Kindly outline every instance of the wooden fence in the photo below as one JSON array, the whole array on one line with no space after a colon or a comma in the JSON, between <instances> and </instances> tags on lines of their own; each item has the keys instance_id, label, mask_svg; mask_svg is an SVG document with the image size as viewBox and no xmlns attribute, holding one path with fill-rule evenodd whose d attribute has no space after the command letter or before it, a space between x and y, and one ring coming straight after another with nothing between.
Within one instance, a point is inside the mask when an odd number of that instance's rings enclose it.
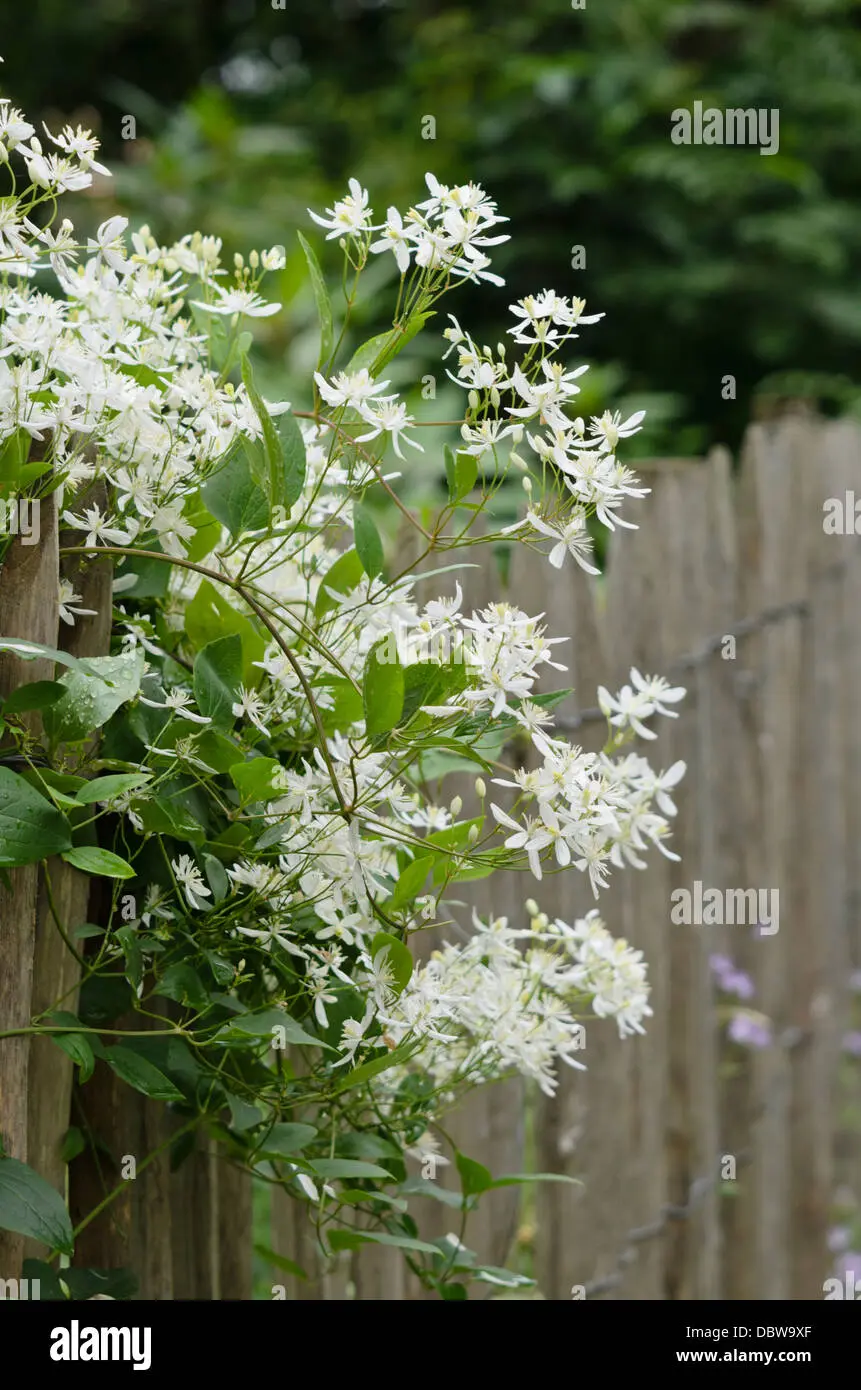
<instances>
[{"instance_id":1,"label":"wooden fence","mask_svg":"<svg viewBox=\"0 0 861 1390\"><path fill-rule=\"evenodd\" d=\"M737 475L723 450L702 461L640 464L652 494L626 511L641 527L612 537L606 578L591 580L571 564L558 573L536 556L516 553L506 587L491 560L467 582L467 603L505 596L571 639L566 659L575 693L557 712L559 726L587 750L602 746L606 726L594 707L596 687L623 684L632 665L688 687L679 720L656 720L659 739L644 750L657 768L686 760L672 843L681 863L651 853L647 870L618 873L598 904L609 928L645 952L655 1011L645 1036L620 1041L612 1021L588 1021L583 1073L565 1070L555 1099L536 1098L519 1080L477 1092L447 1124L462 1150L497 1173L531 1171L567 1173L583 1185L537 1184L531 1196L513 1187L489 1194L467 1227L465 1241L488 1264L528 1261L544 1298L667 1299L819 1299L831 1264L826 1239L837 1185L861 1187L861 1136L852 1126L861 1098L861 1069L838 1087L841 1038L849 1024L850 974L861 967L861 548L858 536L826 534L822 504L861 488L861 427L800 416L750 428ZM248 1298L252 1290L250 1185L208 1146L171 1174L166 1116L134 1092L116 1096L108 1069L73 1096L70 1065L47 1042L5 1041L0 1059L0 1125L10 1154L33 1164L69 1196L77 1219L119 1175L95 1170L85 1154L64 1166L58 1144L70 1121L92 1125L113 1157L165 1147L116 1202L86 1228L77 1258L90 1265L134 1264L148 1297ZM51 922L40 872L13 870L13 899L0 887L0 1031L24 1025L42 1000L74 988L75 976ZM424 1296L395 1251L376 1248L322 1264L302 1208L276 1192L271 1205L271 1248L309 1271L305 1281L273 1268L271 1279L295 1299L406 1299ZM55 644L56 534L43 518L43 542L31 552L15 547L0 577L0 631ZM503 874L461 890L478 912L517 918L531 895L549 915L572 919L594 906L586 879L571 871L536 884L528 875ZM743 926L673 924L670 894L699 882L706 888L779 893L779 930L766 936ZM709 963L715 952L729 955L756 983L752 1006L770 1019L772 1043L757 1049L728 1044ZM52 884L73 919L92 911L75 870L56 865ZM444 1235L459 1217L435 1200L416 1199L422 1236ZM13 1273L24 1243L0 1230L0 1273ZM105 649L107 633L84 629L87 655ZM10 665L0 657L0 694L10 689ZM455 1187L451 1168L441 1168L437 1181ZM92 570L87 584L105 587L106 577Z\"/></svg>"}]
</instances>

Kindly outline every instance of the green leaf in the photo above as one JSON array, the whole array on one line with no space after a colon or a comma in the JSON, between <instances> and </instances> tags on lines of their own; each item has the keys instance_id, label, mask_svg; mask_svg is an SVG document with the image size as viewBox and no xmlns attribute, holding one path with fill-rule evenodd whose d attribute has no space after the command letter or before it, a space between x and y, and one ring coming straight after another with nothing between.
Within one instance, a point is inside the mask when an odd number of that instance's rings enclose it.
<instances>
[{"instance_id":1,"label":"green leaf","mask_svg":"<svg viewBox=\"0 0 861 1390\"><path fill-rule=\"evenodd\" d=\"M188 963L175 963L167 968L159 980L155 991L157 995L171 999L182 1004L187 1004L196 1009L206 1008L208 1000L207 992L197 972Z\"/></svg>"},{"instance_id":2,"label":"green leaf","mask_svg":"<svg viewBox=\"0 0 861 1390\"><path fill-rule=\"evenodd\" d=\"M86 805L101 801L106 801L134 788L144 785L151 780L151 773L139 773L137 774L114 774L98 777L88 782L76 792L75 799L78 803Z\"/></svg>"},{"instance_id":3,"label":"green leaf","mask_svg":"<svg viewBox=\"0 0 861 1390\"><path fill-rule=\"evenodd\" d=\"M253 757L243 762L233 765L229 770L229 774L240 795L243 802L254 801L265 801L284 794L283 791L276 791L272 784L273 777L284 769L277 759L262 757Z\"/></svg>"},{"instance_id":4,"label":"green leaf","mask_svg":"<svg viewBox=\"0 0 861 1390\"><path fill-rule=\"evenodd\" d=\"M361 501L355 500L353 504L353 525L355 546L365 573L372 579L379 575L383 568L383 547L377 528L370 511Z\"/></svg>"},{"instance_id":5,"label":"green leaf","mask_svg":"<svg viewBox=\"0 0 861 1390\"><path fill-rule=\"evenodd\" d=\"M379 1057L369 1060L345 1074L335 1087L336 1093L362 1085L376 1075L392 1067L401 1065L412 1057L416 1050L416 1043L412 1041L399 1044L396 1048Z\"/></svg>"},{"instance_id":6,"label":"green leaf","mask_svg":"<svg viewBox=\"0 0 861 1390\"><path fill-rule=\"evenodd\" d=\"M289 410L276 417L275 425L279 437L282 455L282 464L276 503L285 507L288 513L295 502L301 497L305 483L307 466L305 442L298 422Z\"/></svg>"},{"instance_id":7,"label":"green leaf","mask_svg":"<svg viewBox=\"0 0 861 1390\"><path fill-rule=\"evenodd\" d=\"M423 855L408 865L400 875L391 897L386 905L387 910L397 910L410 904L420 894L435 860L434 855Z\"/></svg>"},{"instance_id":8,"label":"green leaf","mask_svg":"<svg viewBox=\"0 0 861 1390\"><path fill-rule=\"evenodd\" d=\"M456 455L447 444L444 449L444 456L450 501L454 503L459 501L471 491L475 484L478 472L478 461L475 455L459 451Z\"/></svg>"},{"instance_id":9,"label":"green leaf","mask_svg":"<svg viewBox=\"0 0 861 1390\"><path fill-rule=\"evenodd\" d=\"M233 1131L240 1134L258 1125L263 1117L260 1108L229 1092L227 1096L231 1119L230 1126Z\"/></svg>"},{"instance_id":10,"label":"green leaf","mask_svg":"<svg viewBox=\"0 0 861 1390\"><path fill-rule=\"evenodd\" d=\"M305 1031L294 1019L277 1009L268 1009L258 1013L246 1013L232 1019L217 1032L215 1040L224 1042L236 1037L252 1037L261 1038L268 1035L272 1040L285 1045L310 1045L322 1047L326 1045ZM275 1028L284 1031L275 1034Z\"/></svg>"},{"instance_id":11,"label":"green leaf","mask_svg":"<svg viewBox=\"0 0 861 1390\"><path fill-rule=\"evenodd\" d=\"M456 1151L455 1158L457 1169L461 1179L462 1192L465 1198L485 1191L493 1186L493 1178L491 1172L483 1165Z\"/></svg>"},{"instance_id":12,"label":"green leaf","mask_svg":"<svg viewBox=\"0 0 861 1390\"><path fill-rule=\"evenodd\" d=\"M253 664L263 659L266 643L252 620L234 608L225 595L210 580L204 579L185 610L185 630L193 647L202 648L214 640L229 635L238 635L242 641L243 673L244 684L249 687L257 685L261 677L260 670Z\"/></svg>"},{"instance_id":13,"label":"green leaf","mask_svg":"<svg viewBox=\"0 0 861 1390\"><path fill-rule=\"evenodd\" d=\"M384 1245L438 1256L440 1252L436 1246L415 1238L381 1232L361 1232L349 1230L336 1229L328 1232L331 1249L336 1252L344 1250L355 1250L368 1243Z\"/></svg>"},{"instance_id":14,"label":"green leaf","mask_svg":"<svg viewBox=\"0 0 861 1390\"><path fill-rule=\"evenodd\" d=\"M43 659L51 660L70 669L95 674L99 674L92 666L93 659L84 660L75 658L68 653L55 648L17 638L0 639L0 651L7 651L24 661Z\"/></svg>"},{"instance_id":15,"label":"green leaf","mask_svg":"<svg viewBox=\"0 0 861 1390\"><path fill-rule=\"evenodd\" d=\"M125 976L136 993L139 989L143 976L143 956L137 931L130 924L116 930L115 937L122 947L125 960Z\"/></svg>"},{"instance_id":16,"label":"green leaf","mask_svg":"<svg viewBox=\"0 0 861 1390\"><path fill-rule=\"evenodd\" d=\"M367 658L363 680L363 703L367 735L372 738L388 732L396 726L403 710L405 689L403 668L398 661L388 661L384 659L389 652L389 644L385 639L373 648Z\"/></svg>"},{"instance_id":17,"label":"green leaf","mask_svg":"<svg viewBox=\"0 0 861 1390\"><path fill-rule=\"evenodd\" d=\"M170 1080L150 1062L134 1051L128 1045L108 1047L104 1049L103 1057L118 1077L134 1089L151 1098L168 1102L177 1102L183 1099L182 1094Z\"/></svg>"},{"instance_id":18,"label":"green leaf","mask_svg":"<svg viewBox=\"0 0 861 1390\"><path fill-rule=\"evenodd\" d=\"M51 1040L80 1068L79 1077L80 1084L86 1082L93 1073L95 1062L93 1050L87 1037L82 1033L69 1032L65 1034L51 1034ZM74 1014L63 1012L55 1012L50 1015L48 1021L52 1026L67 1023L73 1028L81 1028L80 1022Z\"/></svg>"},{"instance_id":19,"label":"green leaf","mask_svg":"<svg viewBox=\"0 0 861 1390\"><path fill-rule=\"evenodd\" d=\"M208 511L236 537L244 533L267 529L269 521L269 508L264 493L254 480L241 443L237 441L228 452L224 460L202 486L201 495Z\"/></svg>"},{"instance_id":20,"label":"green leaf","mask_svg":"<svg viewBox=\"0 0 861 1390\"><path fill-rule=\"evenodd\" d=\"M43 718L47 732L54 741L76 741L86 738L103 725L122 706L138 694L143 674L145 657L142 649L115 656L88 658L88 672L77 670L63 676L60 683L66 687L66 695L62 700L45 710Z\"/></svg>"},{"instance_id":21,"label":"green leaf","mask_svg":"<svg viewBox=\"0 0 861 1390\"><path fill-rule=\"evenodd\" d=\"M357 550L350 548L331 567L321 582L315 602L315 612L318 618L337 605L337 600L332 594L348 595L365 579L365 572Z\"/></svg>"},{"instance_id":22,"label":"green leaf","mask_svg":"<svg viewBox=\"0 0 861 1390\"><path fill-rule=\"evenodd\" d=\"M255 1243L253 1248L255 1253L267 1263L290 1274L299 1279L307 1280L308 1275L299 1265L287 1258L278 1254L263 1244Z\"/></svg>"},{"instance_id":23,"label":"green leaf","mask_svg":"<svg viewBox=\"0 0 861 1390\"><path fill-rule=\"evenodd\" d=\"M318 369L331 357L334 341L334 330L332 309L324 278L314 250L300 231L297 235L308 265L320 326L320 346L318 358Z\"/></svg>"},{"instance_id":24,"label":"green leaf","mask_svg":"<svg viewBox=\"0 0 861 1390\"><path fill-rule=\"evenodd\" d=\"M71 828L65 817L21 776L4 767L0 767L0 868L4 868L30 864L71 849Z\"/></svg>"},{"instance_id":25,"label":"green leaf","mask_svg":"<svg viewBox=\"0 0 861 1390\"><path fill-rule=\"evenodd\" d=\"M346 369L347 373L354 373L366 367L374 376L381 371L424 326L433 315L432 311L411 315L406 325L375 336L368 340L355 352Z\"/></svg>"},{"instance_id":26,"label":"green leaf","mask_svg":"<svg viewBox=\"0 0 861 1390\"><path fill-rule=\"evenodd\" d=\"M61 856L63 860L79 870L93 875L119 879L130 879L135 877L135 870L128 862L112 852L96 847L76 847L63 852Z\"/></svg>"},{"instance_id":27,"label":"green leaf","mask_svg":"<svg viewBox=\"0 0 861 1390\"><path fill-rule=\"evenodd\" d=\"M305 1164L311 1173L324 1179L359 1178L380 1178L388 1181L392 1180L390 1173L376 1164L363 1160L328 1158L309 1160Z\"/></svg>"},{"instance_id":28,"label":"green leaf","mask_svg":"<svg viewBox=\"0 0 861 1390\"><path fill-rule=\"evenodd\" d=\"M43 709L53 704L66 695L66 687L59 682L46 680L33 682L20 686L9 695L3 703L3 716L32 710Z\"/></svg>"},{"instance_id":29,"label":"green leaf","mask_svg":"<svg viewBox=\"0 0 861 1390\"><path fill-rule=\"evenodd\" d=\"M262 427L263 437L263 447L267 470L267 489L270 508L276 505L280 498L280 485L283 473L283 456L279 434L262 398L256 389L248 356L243 356L241 365L242 379L249 399Z\"/></svg>"},{"instance_id":30,"label":"green leaf","mask_svg":"<svg viewBox=\"0 0 861 1390\"><path fill-rule=\"evenodd\" d=\"M382 951L387 951L386 962L394 977L398 987L396 993L401 992L409 981L413 970L413 959L407 947L394 936L386 932L379 932L374 937L371 943L370 951L373 959Z\"/></svg>"},{"instance_id":31,"label":"green leaf","mask_svg":"<svg viewBox=\"0 0 861 1390\"><path fill-rule=\"evenodd\" d=\"M197 654L193 669L193 686L196 700L201 713L211 718L214 723L226 726L232 725L234 721L232 706L236 699L238 688L242 682L242 642L235 633L209 643Z\"/></svg>"},{"instance_id":32,"label":"green leaf","mask_svg":"<svg viewBox=\"0 0 861 1390\"><path fill-rule=\"evenodd\" d=\"M76 1126L72 1126L67 1131L62 1141L60 1153L63 1162L67 1164L84 1151L86 1144L82 1130Z\"/></svg>"},{"instance_id":33,"label":"green leaf","mask_svg":"<svg viewBox=\"0 0 861 1390\"><path fill-rule=\"evenodd\" d=\"M203 860L204 870L208 884L212 892L214 905L218 906L226 897L230 889L230 883L223 865L216 857L210 854L203 854Z\"/></svg>"},{"instance_id":34,"label":"green leaf","mask_svg":"<svg viewBox=\"0 0 861 1390\"><path fill-rule=\"evenodd\" d=\"M567 1175L554 1173L529 1173L525 1174L506 1175L492 1181L488 1188L493 1189L536 1182L562 1182L582 1186L583 1184L581 1180Z\"/></svg>"},{"instance_id":35,"label":"green leaf","mask_svg":"<svg viewBox=\"0 0 861 1390\"><path fill-rule=\"evenodd\" d=\"M0 1228L36 1240L53 1250L72 1255L74 1243L71 1222L64 1203L56 1190L29 1166L13 1158L3 1157L0 1161Z\"/></svg>"},{"instance_id":36,"label":"green leaf","mask_svg":"<svg viewBox=\"0 0 861 1390\"><path fill-rule=\"evenodd\" d=\"M275 1125L262 1141L257 1151L257 1155L277 1158L286 1157L300 1153L317 1135L318 1131L314 1126L302 1123L280 1123Z\"/></svg>"}]
</instances>

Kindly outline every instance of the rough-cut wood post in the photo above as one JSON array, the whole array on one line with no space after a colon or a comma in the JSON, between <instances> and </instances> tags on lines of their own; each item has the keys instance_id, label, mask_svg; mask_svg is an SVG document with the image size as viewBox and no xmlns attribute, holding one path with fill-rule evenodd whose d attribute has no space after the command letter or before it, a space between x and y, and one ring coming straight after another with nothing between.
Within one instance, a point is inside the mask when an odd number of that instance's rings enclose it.
<instances>
[{"instance_id":1,"label":"rough-cut wood post","mask_svg":"<svg viewBox=\"0 0 861 1390\"><path fill-rule=\"evenodd\" d=\"M671 1204L682 1207L695 1200L696 1206L684 1220L674 1221L666 1235L665 1293L669 1299L705 1299L717 1297L719 1258L716 1185L718 1141L715 1038L710 1005L709 950L700 925L670 924L670 976L668 1138L668 1194ZM702 465L655 476L656 505L666 541L664 607L677 652L695 652L702 637L705 593L701 546L709 524L707 474ZM684 683L688 692L679 719L672 723L672 753L687 763L687 774L678 791L679 814L673 837L673 850L681 856L671 875L674 886L692 891L700 875L702 804L710 794L701 736L704 678L700 666L693 667ZM677 671L669 668L666 673L673 680Z\"/></svg>"},{"instance_id":2,"label":"rough-cut wood post","mask_svg":"<svg viewBox=\"0 0 861 1390\"><path fill-rule=\"evenodd\" d=\"M794 450L802 485L798 563L807 562L809 614L802 647L801 715L797 744L799 750L793 866L792 959L791 997L795 1024L804 1031L806 1041L793 1052L792 1131L791 1135L792 1227L790 1297L819 1298L829 1265L825 1235L832 1193L832 1147L834 1074L837 1060L838 981L839 941L845 930L845 832L843 782L842 682L846 650L842 619L842 568L848 548L858 543L854 536L825 535L822 508L827 499L845 495L841 425L811 424L795 426Z\"/></svg>"},{"instance_id":3,"label":"rough-cut wood post","mask_svg":"<svg viewBox=\"0 0 861 1390\"><path fill-rule=\"evenodd\" d=\"M218 1271L218 1253L215 1246L216 1228L215 1198L217 1178L214 1142L198 1134L194 1149L170 1177L173 1298L180 1300L213 1300L216 1296L216 1283Z\"/></svg>"},{"instance_id":4,"label":"rough-cut wood post","mask_svg":"<svg viewBox=\"0 0 861 1390\"><path fill-rule=\"evenodd\" d=\"M55 910L68 936L86 921L90 878L57 858L50 859L41 878L35 947L32 1007L35 1015L53 1007L76 1013L80 967L60 935L53 916ZM73 1064L50 1039L36 1037L31 1044L29 1088L29 1128L30 1164L66 1198L66 1165L61 1156L61 1142L70 1122L70 1107L73 1079ZM61 573L81 596L81 607L94 610L96 616L78 616L73 627L57 620L52 644L77 657L99 656L109 652L112 608L112 564L108 557L84 564L70 556L61 562ZM44 1247L28 1241L25 1254L32 1257L44 1256ZM74 543L64 531L59 543Z\"/></svg>"},{"instance_id":5,"label":"rough-cut wood post","mask_svg":"<svg viewBox=\"0 0 861 1390\"><path fill-rule=\"evenodd\" d=\"M0 571L0 636L22 638L53 647L57 621L58 548L55 504L51 497L41 505L40 538L37 545L23 545L18 537L13 542ZM39 867L35 865L10 870L11 893L0 884L0 1032L29 1026L32 1012L33 969L38 911ZM30 1157L28 1138L28 1097L31 1048L28 1038L20 1037L0 1041L0 1130L7 1155L26 1162ZM53 662L38 660L25 664L10 654L0 652L0 696L6 696L21 684L53 678ZM17 1277L25 1245L22 1237L0 1229L0 1276ZM34 731L38 730L38 715L24 717Z\"/></svg>"}]
</instances>

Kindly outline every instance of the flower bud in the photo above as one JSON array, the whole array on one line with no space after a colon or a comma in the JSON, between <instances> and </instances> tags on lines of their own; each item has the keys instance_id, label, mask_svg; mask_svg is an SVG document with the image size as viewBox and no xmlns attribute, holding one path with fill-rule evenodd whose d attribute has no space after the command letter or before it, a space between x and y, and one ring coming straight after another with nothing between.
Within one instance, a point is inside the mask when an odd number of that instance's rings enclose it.
<instances>
[{"instance_id":1,"label":"flower bud","mask_svg":"<svg viewBox=\"0 0 861 1390\"><path fill-rule=\"evenodd\" d=\"M483 800L486 795L486 785L483 779L479 777L475 781L475 791L479 798Z\"/></svg>"},{"instance_id":2,"label":"flower bud","mask_svg":"<svg viewBox=\"0 0 861 1390\"><path fill-rule=\"evenodd\" d=\"M525 901L525 909L530 918L536 918L539 914L539 907L534 899L531 898Z\"/></svg>"},{"instance_id":3,"label":"flower bud","mask_svg":"<svg viewBox=\"0 0 861 1390\"><path fill-rule=\"evenodd\" d=\"M468 842L471 844L475 844L479 835L479 829L477 825L472 825L469 830L468 835Z\"/></svg>"},{"instance_id":4,"label":"flower bud","mask_svg":"<svg viewBox=\"0 0 861 1390\"><path fill-rule=\"evenodd\" d=\"M462 799L458 794L451 800L450 809L452 817L456 819L460 812L463 804Z\"/></svg>"},{"instance_id":5,"label":"flower bud","mask_svg":"<svg viewBox=\"0 0 861 1390\"><path fill-rule=\"evenodd\" d=\"M527 495L531 495L533 488L533 484L530 477L527 476L522 479L522 486L524 491Z\"/></svg>"},{"instance_id":6,"label":"flower bud","mask_svg":"<svg viewBox=\"0 0 861 1390\"><path fill-rule=\"evenodd\" d=\"M480 395L474 388L468 392L468 400L471 410L478 410L480 403Z\"/></svg>"}]
</instances>

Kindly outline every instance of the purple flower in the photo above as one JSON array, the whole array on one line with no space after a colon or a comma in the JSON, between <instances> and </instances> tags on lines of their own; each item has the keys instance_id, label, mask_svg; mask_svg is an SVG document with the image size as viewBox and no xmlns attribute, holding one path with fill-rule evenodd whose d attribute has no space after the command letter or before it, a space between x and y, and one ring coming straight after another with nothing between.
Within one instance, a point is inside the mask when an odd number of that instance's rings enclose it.
<instances>
[{"instance_id":1,"label":"purple flower","mask_svg":"<svg viewBox=\"0 0 861 1390\"><path fill-rule=\"evenodd\" d=\"M854 1056L861 1056L861 1031L856 1031L847 1032L843 1038L842 1044L843 1050Z\"/></svg>"},{"instance_id":2,"label":"purple flower","mask_svg":"<svg viewBox=\"0 0 861 1390\"><path fill-rule=\"evenodd\" d=\"M848 1226L835 1226L830 1229L827 1236L827 1242L829 1250L834 1253L838 1253L846 1250L849 1244L850 1236L850 1232Z\"/></svg>"},{"instance_id":3,"label":"purple flower","mask_svg":"<svg viewBox=\"0 0 861 1390\"><path fill-rule=\"evenodd\" d=\"M751 999L755 993L755 986L749 975L745 972L740 970L733 970L731 974L726 976L722 984L723 989L728 993L733 994L742 999Z\"/></svg>"},{"instance_id":4,"label":"purple flower","mask_svg":"<svg viewBox=\"0 0 861 1390\"><path fill-rule=\"evenodd\" d=\"M851 1271L855 1277L856 1281L861 1280L861 1252L855 1251L849 1251L842 1255L838 1263L838 1268L841 1275L845 1276Z\"/></svg>"},{"instance_id":5,"label":"purple flower","mask_svg":"<svg viewBox=\"0 0 861 1390\"><path fill-rule=\"evenodd\" d=\"M743 1012L739 1012L732 1019L728 1028L728 1035L730 1039L744 1046L761 1049L769 1046L772 1041L771 1028L766 1019Z\"/></svg>"}]
</instances>

